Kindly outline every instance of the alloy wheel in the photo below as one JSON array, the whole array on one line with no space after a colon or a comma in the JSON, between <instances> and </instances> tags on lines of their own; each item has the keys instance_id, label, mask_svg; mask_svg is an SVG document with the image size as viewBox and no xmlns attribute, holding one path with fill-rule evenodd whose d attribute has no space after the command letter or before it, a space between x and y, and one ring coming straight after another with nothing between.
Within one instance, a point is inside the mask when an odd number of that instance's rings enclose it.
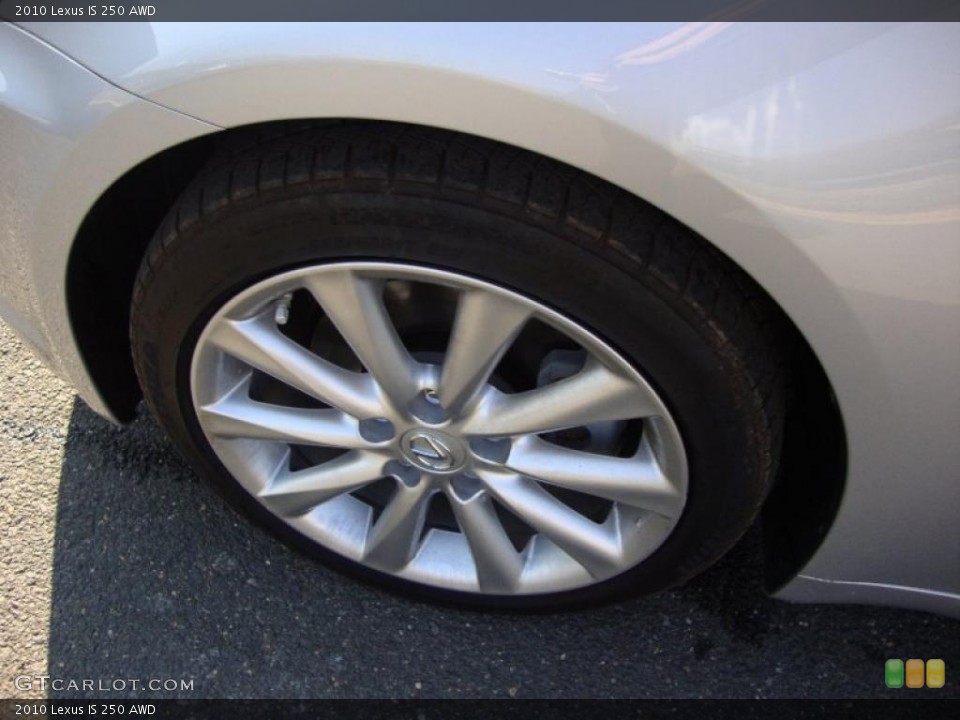
<instances>
[{"instance_id":1,"label":"alloy wheel","mask_svg":"<svg viewBox=\"0 0 960 720\"><path fill-rule=\"evenodd\" d=\"M200 428L218 460L273 515L325 548L378 571L441 589L502 595L560 592L605 581L641 563L670 536L685 506L688 468L679 431L661 396L616 350L578 322L512 290L458 273L402 263L352 262L308 266L269 277L233 296L206 322L191 358L191 396Z\"/></svg>"}]
</instances>

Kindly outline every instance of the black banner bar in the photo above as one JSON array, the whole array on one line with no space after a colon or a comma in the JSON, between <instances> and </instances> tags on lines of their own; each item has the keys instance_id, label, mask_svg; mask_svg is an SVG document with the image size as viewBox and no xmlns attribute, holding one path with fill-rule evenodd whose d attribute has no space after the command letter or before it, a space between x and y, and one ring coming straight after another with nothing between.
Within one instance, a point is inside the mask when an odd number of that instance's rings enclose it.
<instances>
[{"instance_id":1,"label":"black banner bar","mask_svg":"<svg viewBox=\"0 0 960 720\"><path fill-rule=\"evenodd\" d=\"M750 0L595 0L575 2L571 0L488 0L478 1L434 0L153 0L146 2L115 0L99 3L88 0L55 0L51 2L28 2L24 0L0 0L0 18L15 22L128 21L648 21L877 21L960 20L960 0Z\"/></svg>"},{"instance_id":2,"label":"black banner bar","mask_svg":"<svg viewBox=\"0 0 960 720\"><path fill-rule=\"evenodd\" d=\"M227 720L245 720L318 718L336 720L478 720L587 719L615 720L645 718L672 720L689 717L723 720L749 720L774 717L778 720L818 718L886 720L896 718L947 718L957 707L946 700L905 699L892 701L857 700L568 700L305 700L198 700L194 701L172 700L0 700L0 720L19 718L120 717L150 718L154 720L183 720L205 718L223 718Z\"/></svg>"}]
</instances>

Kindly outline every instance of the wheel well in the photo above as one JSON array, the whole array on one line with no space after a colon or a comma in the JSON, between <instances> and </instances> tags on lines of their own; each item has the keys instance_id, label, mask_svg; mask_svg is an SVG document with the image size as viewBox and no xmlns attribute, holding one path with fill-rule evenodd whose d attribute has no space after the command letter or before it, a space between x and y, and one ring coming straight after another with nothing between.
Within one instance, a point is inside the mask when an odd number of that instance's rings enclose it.
<instances>
[{"instance_id":1,"label":"wheel well","mask_svg":"<svg viewBox=\"0 0 960 720\"><path fill-rule=\"evenodd\" d=\"M128 331L130 304L134 280L150 240L176 199L211 157L224 148L232 152L271 138L328 123L352 121L327 120L319 121L283 121L227 130L179 144L142 162L116 181L95 203L81 225L69 257L66 286L71 325L86 368L109 409L120 421L131 421L142 396L132 363ZM809 560L832 523L842 496L846 469L846 445L841 415L828 379L812 349L772 297L770 303L780 315L785 334L783 356L790 367L788 409L781 465L777 482L764 507L762 516L767 582L771 590L789 580ZM757 293L770 297L757 285Z\"/></svg>"},{"instance_id":2,"label":"wheel well","mask_svg":"<svg viewBox=\"0 0 960 720\"><path fill-rule=\"evenodd\" d=\"M132 363L128 333L130 303L135 276L149 241L178 196L210 155L216 141L211 135L174 146L140 163L115 182L98 200L85 217L71 250L67 268L66 290L71 327L86 368L107 406L117 419L125 422L133 419L141 394Z\"/></svg>"}]
</instances>

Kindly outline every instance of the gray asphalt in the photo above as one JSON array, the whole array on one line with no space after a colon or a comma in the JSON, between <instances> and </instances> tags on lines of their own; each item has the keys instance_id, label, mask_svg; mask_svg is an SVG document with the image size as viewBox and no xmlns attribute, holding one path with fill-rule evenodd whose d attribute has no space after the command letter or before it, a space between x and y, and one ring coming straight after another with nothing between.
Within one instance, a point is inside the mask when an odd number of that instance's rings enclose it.
<instances>
[{"instance_id":1,"label":"gray asphalt","mask_svg":"<svg viewBox=\"0 0 960 720\"><path fill-rule=\"evenodd\" d=\"M193 680L193 690L170 692L59 692L53 697L441 697L445 698L702 697L958 697L960 622L900 609L786 604L763 595L756 530L717 566L683 588L590 611L556 615L514 616L459 611L411 602L342 577L287 548L234 512L181 462L147 413L123 430L98 417L30 356L8 329L0 325L0 603L0 697L41 697L40 688L18 691L11 680L22 673L70 680L159 679ZM891 657L944 658L948 685L940 690L888 690L883 685L884 660Z\"/></svg>"}]
</instances>

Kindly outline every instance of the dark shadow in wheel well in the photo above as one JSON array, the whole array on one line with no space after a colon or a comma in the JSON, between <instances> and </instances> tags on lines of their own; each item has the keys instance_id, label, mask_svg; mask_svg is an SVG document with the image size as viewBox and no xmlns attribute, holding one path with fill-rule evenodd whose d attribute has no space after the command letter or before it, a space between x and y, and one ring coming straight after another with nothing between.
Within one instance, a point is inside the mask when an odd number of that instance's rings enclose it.
<instances>
[{"instance_id":1,"label":"dark shadow in wheel well","mask_svg":"<svg viewBox=\"0 0 960 720\"><path fill-rule=\"evenodd\" d=\"M87 370L108 407L118 420L126 422L133 420L141 393L132 363L128 333L130 304L134 280L148 243L173 203L210 155L216 136L207 136L173 147L140 163L115 182L98 200L85 217L71 250L66 279L66 290L71 324L76 341Z\"/></svg>"},{"instance_id":2,"label":"dark shadow in wheel well","mask_svg":"<svg viewBox=\"0 0 960 720\"><path fill-rule=\"evenodd\" d=\"M128 332L130 299L136 274L151 237L184 188L219 148L240 149L277 136L328 123L353 122L349 120L298 121L268 123L223 131L183 143L146 160L117 180L101 197L86 216L74 244L68 266L67 291L72 327L86 367L111 412L121 421L133 420L141 394L132 364ZM789 402L779 478L764 506L762 516L768 589L776 589L796 574L816 550L831 525L842 497L846 468L846 443L841 415L826 374L808 343L782 310L770 299L781 315L786 337L783 355L790 368Z\"/></svg>"},{"instance_id":3,"label":"dark shadow in wheel well","mask_svg":"<svg viewBox=\"0 0 960 720\"><path fill-rule=\"evenodd\" d=\"M787 323L787 334L784 358L789 364L787 409L782 450L777 480L765 502L761 515L766 586L769 592L774 592L795 576L813 555L832 525L842 498L847 470L846 438L840 410L828 378L813 351L795 326L784 316Z\"/></svg>"}]
</instances>

